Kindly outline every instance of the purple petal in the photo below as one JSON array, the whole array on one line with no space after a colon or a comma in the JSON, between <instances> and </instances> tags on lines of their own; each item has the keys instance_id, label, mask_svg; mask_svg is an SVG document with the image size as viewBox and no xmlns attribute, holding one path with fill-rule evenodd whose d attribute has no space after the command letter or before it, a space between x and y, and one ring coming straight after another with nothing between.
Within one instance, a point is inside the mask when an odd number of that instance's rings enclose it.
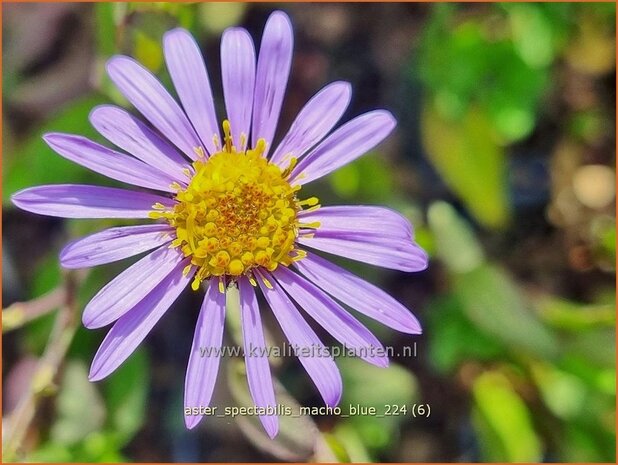
<instances>
[{"instance_id":1,"label":"purple petal","mask_svg":"<svg viewBox=\"0 0 618 465\"><path fill-rule=\"evenodd\" d=\"M68 134L51 133L42 136L46 143L59 154L65 158L110 178L138 186L169 192L175 192L170 186L174 179L141 161L127 155L117 152L81 136Z\"/></svg>"},{"instance_id":2,"label":"purple petal","mask_svg":"<svg viewBox=\"0 0 618 465\"><path fill-rule=\"evenodd\" d=\"M12 195L11 199L14 205L24 210L42 215L69 218L148 218L154 204L160 203L167 207L173 206L175 202L169 198L153 194L100 186L69 184L58 184L56 185L45 185L24 189Z\"/></svg>"},{"instance_id":3,"label":"purple petal","mask_svg":"<svg viewBox=\"0 0 618 465\"><path fill-rule=\"evenodd\" d=\"M292 26L288 16L280 11L275 11L268 18L262 38L257 66L252 129L252 141L254 147L259 138L263 138L267 143L265 155L267 155L273 140L286 88L291 66L293 47L293 35Z\"/></svg>"},{"instance_id":4,"label":"purple petal","mask_svg":"<svg viewBox=\"0 0 618 465\"><path fill-rule=\"evenodd\" d=\"M178 250L165 247L160 248L141 259L125 270L106 285L89 301L83 312L82 319L84 326L91 329L99 328L112 323L134 307L154 289L164 281L182 259L182 254Z\"/></svg>"},{"instance_id":5,"label":"purple petal","mask_svg":"<svg viewBox=\"0 0 618 465\"><path fill-rule=\"evenodd\" d=\"M71 269L78 268L85 268L112 262L133 256L147 251L167 243L172 240L174 233L173 228L166 224L151 224L147 225L117 227L104 230L72 242L65 246L60 255L60 261L63 267Z\"/></svg>"},{"instance_id":6,"label":"purple petal","mask_svg":"<svg viewBox=\"0 0 618 465\"><path fill-rule=\"evenodd\" d=\"M296 241L308 247L377 266L409 272L423 270L427 267L428 261L427 254L417 245L411 241L390 237L382 237L373 235L334 233L323 232L318 229L313 237L300 236Z\"/></svg>"},{"instance_id":7,"label":"purple petal","mask_svg":"<svg viewBox=\"0 0 618 465\"><path fill-rule=\"evenodd\" d=\"M271 157L271 162L280 165L285 165L286 156L294 157L300 159L309 150L326 136L340 119L349 104L351 96L351 85L346 82L334 82L325 87L307 102L292 124L288 132Z\"/></svg>"},{"instance_id":8,"label":"purple petal","mask_svg":"<svg viewBox=\"0 0 618 465\"><path fill-rule=\"evenodd\" d=\"M215 153L214 136L220 137L210 82L204 61L198 45L190 33L183 29L178 28L166 33L163 39L165 58L169 72L181 102L186 112L202 141L204 146L208 153Z\"/></svg>"},{"instance_id":9,"label":"purple petal","mask_svg":"<svg viewBox=\"0 0 618 465\"><path fill-rule=\"evenodd\" d=\"M342 380L338 369L332 357L326 357L327 349L304 319L279 285L273 278L271 282L272 290L267 286L260 277L256 278L264 295L277 319L285 335L291 344L298 349L298 358L315 384L326 404L330 406L336 406L340 401L342 389ZM317 355L312 351L319 351Z\"/></svg>"},{"instance_id":10,"label":"purple petal","mask_svg":"<svg viewBox=\"0 0 618 465\"><path fill-rule=\"evenodd\" d=\"M99 133L113 144L172 177L179 182L186 183L187 175L182 171L190 165L185 158L173 147L138 119L123 109L112 105L101 105L94 108L91 112L89 118L92 125Z\"/></svg>"},{"instance_id":11,"label":"purple petal","mask_svg":"<svg viewBox=\"0 0 618 465\"><path fill-rule=\"evenodd\" d=\"M351 162L372 149L391 133L397 122L389 111L381 110L376 110L357 117L338 129L321 143L298 164L291 175L291 179L295 182L302 185L321 177Z\"/></svg>"},{"instance_id":12,"label":"purple petal","mask_svg":"<svg viewBox=\"0 0 618 465\"><path fill-rule=\"evenodd\" d=\"M320 257L312 253L308 253L306 257L295 263L296 268L311 281L337 299L354 309L394 329L411 334L418 334L422 332L420 323L411 312L385 292L372 284Z\"/></svg>"},{"instance_id":13,"label":"purple petal","mask_svg":"<svg viewBox=\"0 0 618 465\"><path fill-rule=\"evenodd\" d=\"M258 302L253 288L245 276L238 280L240 297L242 326L245 354L245 360L249 389L255 405L259 407L276 407L275 394L268 359L268 353L266 347ZM260 420L269 436L273 438L277 435L279 426L278 417L274 415L261 415Z\"/></svg>"},{"instance_id":14,"label":"purple petal","mask_svg":"<svg viewBox=\"0 0 618 465\"><path fill-rule=\"evenodd\" d=\"M233 142L240 151L243 134L246 145L250 132L251 118L253 107L253 98L255 83L255 51L252 39L246 30L239 28L229 28L223 33L221 45L221 57L222 79L227 116L230 123Z\"/></svg>"},{"instance_id":15,"label":"purple petal","mask_svg":"<svg viewBox=\"0 0 618 465\"><path fill-rule=\"evenodd\" d=\"M300 222L306 224L316 222L320 222L319 231L324 231L342 233L352 233L376 235L412 240L413 236L412 226L407 218L395 211L384 207L370 206L331 206L329 207L322 207L316 210L300 212L298 218Z\"/></svg>"},{"instance_id":16,"label":"purple petal","mask_svg":"<svg viewBox=\"0 0 618 465\"><path fill-rule=\"evenodd\" d=\"M188 156L193 159L197 159L196 149L202 145L190 122L180 107L154 75L132 58L124 56L116 56L107 61L107 72L114 83L123 94L159 131Z\"/></svg>"},{"instance_id":17,"label":"purple petal","mask_svg":"<svg viewBox=\"0 0 618 465\"><path fill-rule=\"evenodd\" d=\"M383 347L376 337L362 324L316 286L302 277L285 267L280 267L271 273L287 293L319 324L327 330L330 334L347 347L352 348L359 357L375 365L382 367L388 366L388 360Z\"/></svg>"},{"instance_id":18,"label":"purple petal","mask_svg":"<svg viewBox=\"0 0 618 465\"><path fill-rule=\"evenodd\" d=\"M132 309L116 322L105 338L95 356L91 366L89 377L90 381L97 381L103 379L115 370L128 358L172 304L194 276L192 272L184 276L182 272L183 268L191 262L189 258L179 263L174 270L160 284Z\"/></svg>"},{"instance_id":19,"label":"purple petal","mask_svg":"<svg viewBox=\"0 0 618 465\"><path fill-rule=\"evenodd\" d=\"M201 308L196 327L186 373L184 403L185 408L205 407L209 406L214 388L220 361L226 304L226 294L219 291L217 279L212 278ZM192 429L201 421L203 415L185 415L185 423L187 428Z\"/></svg>"}]
</instances>

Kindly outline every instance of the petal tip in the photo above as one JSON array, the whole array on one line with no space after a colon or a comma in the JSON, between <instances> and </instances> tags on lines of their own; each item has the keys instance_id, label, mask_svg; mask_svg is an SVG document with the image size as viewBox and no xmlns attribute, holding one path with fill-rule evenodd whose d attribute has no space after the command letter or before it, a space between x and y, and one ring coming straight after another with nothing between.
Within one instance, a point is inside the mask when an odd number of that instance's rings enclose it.
<instances>
[{"instance_id":1,"label":"petal tip","mask_svg":"<svg viewBox=\"0 0 618 465\"><path fill-rule=\"evenodd\" d=\"M28 196L33 188L26 188L18 191L14 193L10 196L11 203L18 208L26 211L30 211L28 207Z\"/></svg>"},{"instance_id":2,"label":"petal tip","mask_svg":"<svg viewBox=\"0 0 618 465\"><path fill-rule=\"evenodd\" d=\"M336 407L340 402L342 397L342 393L343 387L340 378L336 386L332 386L331 392L324 393L323 398L326 405L332 407Z\"/></svg>"},{"instance_id":3,"label":"petal tip","mask_svg":"<svg viewBox=\"0 0 618 465\"><path fill-rule=\"evenodd\" d=\"M381 368L388 368L390 364L390 361L388 357L384 356L385 357L381 357L374 359L374 365L375 365Z\"/></svg>"},{"instance_id":4,"label":"petal tip","mask_svg":"<svg viewBox=\"0 0 618 465\"><path fill-rule=\"evenodd\" d=\"M163 41L165 42L170 39L172 39L177 36L181 36L186 37L188 36L193 37L185 28L180 27L176 27L164 33L163 37Z\"/></svg>"},{"instance_id":5,"label":"petal tip","mask_svg":"<svg viewBox=\"0 0 618 465\"><path fill-rule=\"evenodd\" d=\"M263 426L266 432L270 439L274 439L278 435L279 429L279 422L277 416L261 416L260 419Z\"/></svg>"},{"instance_id":6,"label":"petal tip","mask_svg":"<svg viewBox=\"0 0 618 465\"><path fill-rule=\"evenodd\" d=\"M71 249L69 248L70 244L66 246L65 247L65 248L61 250L58 257L61 266L67 269L71 269L76 268L73 263L73 258L71 255Z\"/></svg>"},{"instance_id":7,"label":"petal tip","mask_svg":"<svg viewBox=\"0 0 618 465\"><path fill-rule=\"evenodd\" d=\"M385 120L385 125L389 127L391 130L396 127L397 123L397 119L395 117L390 111L386 110L378 110L379 112Z\"/></svg>"},{"instance_id":8,"label":"petal tip","mask_svg":"<svg viewBox=\"0 0 618 465\"><path fill-rule=\"evenodd\" d=\"M276 10L271 13L268 19L266 25L270 24L272 22L277 21L279 24L278 25L288 26L291 31L292 29L292 24L289 15L282 10Z\"/></svg>"},{"instance_id":9,"label":"petal tip","mask_svg":"<svg viewBox=\"0 0 618 465\"><path fill-rule=\"evenodd\" d=\"M97 320L97 316L89 307L89 305L87 305L82 314L82 325L88 329L97 329L103 327L106 323L101 324L101 322Z\"/></svg>"},{"instance_id":10,"label":"petal tip","mask_svg":"<svg viewBox=\"0 0 618 465\"><path fill-rule=\"evenodd\" d=\"M202 415L185 415L184 418L185 423L185 427L189 430L193 429L200 423L202 419Z\"/></svg>"},{"instance_id":11,"label":"petal tip","mask_svg":"<svg viewBox=\"0 0 618 465\"><path fill-rule=\"evenodd\" d=\"M95 106L94 106L89 113L88 119L89 119L92 123L93 119L97 119L101 114L104 111L116 110L119 108L115 106L110 104L100 104Z\"/></svg>"},{"instance_id":12,"label":"petal tip","mask_svg":"<svg viewBox=\"0 0 618 465\"><path fill-rule=\"evenodd\" d=\"M352 85L350 82L346 81L337 81L341 84L339 84L347 95L351 95L352 93Z\"/></svg>"},{"instance_id":13,"label":"petal tip","mask_svg":"<svg viewBox=\"0 0 618 465\"><path fill-rule=\"evenodd\" d=\"M327 400L326 399L326 404L331 407L335 407L340 404L342 393L340 389L339 391L332 393L332 397Z\"/></svg>"},{"instance_id":14,"label":"petal tip","mask_svg":"<svg viewBox=\"0 0 618 465\"><path fill-rule=\"evenodd\" d=\"M221 37L222 42L226 37L234 38L243 36L243 37L251 39L251 36L248 31L244 28L236 26L232 26L225 29Z\"/></svg>"},{"instance_id":15,"label":"petal tip","mask_svg":"<svg viewBox=\"0 0 618 465\"><path fill-rule=\"evenodd\" d=\"M123 71L126 72L137 67L143 68L143 66L138 62L131 57L124 55L115 55L110 58L106 62L105 66L107 73L114 82L114 77L118 78L122 75ZM125 68L124 70L121 68Z\"/></svg>"},{"instance_id":16,"label":"petal tip","mask_svg":"<svg viewBox=\"0 0 618 465\"><path fill-rule=\"evenodd\" d=\"M417 335L421 335L423 332L422 328L418 322L413 322L415 323L407 324L407 323L402 326L401 331L406 333L408 334Z\"/></svg>"},{"instance_id":17,"label":"petal tip","mask_svg":"<svg viewBox=\"0 0 618 465\"><path fill-rule=\"evenodd\" d=\"M96 382L101 380L106 377L102 374L100 372L100 368L99 366L95 366L96 361L96 357L95 360L91 366L88 376L88 380L91 382Z\"/></svg>"},{"instance_id":18,"label":"petal tip","mask_svg":"<svg viewBox=\"0 0 618 465\"><path fill-rule=\"evenodd\" d=\"M20 207L19 202L20 204L20 196L22 191L19 191L12 194L11 193L10 199L11 203L16 206L19 207Z\"/></svg>"},{"instance_id":19,"label":"petal tip","mask_svg":"<svg viewBox=\"0 0 618 465\"><path fill-rule=\"evenodd\" d=\"M44 141L49 145L51 146L54 142L54 141L62 136L62 134L61 133L53 132L49 132L45 133L41 136Z\"/></svg>"},{"instance_id":20,"label":"petal tip","mask_svg":"<svg viewBox=\"0 0 618 465\"><path fill-rule=\"evenodd\" d=\"M105 65L106 69L109 71L110 68L114 68L119 65L128 60L130 60L130 58L124 55L123 55L117 54L119 55L114 55L108 59Z\"/></svg>"}]
</instances>

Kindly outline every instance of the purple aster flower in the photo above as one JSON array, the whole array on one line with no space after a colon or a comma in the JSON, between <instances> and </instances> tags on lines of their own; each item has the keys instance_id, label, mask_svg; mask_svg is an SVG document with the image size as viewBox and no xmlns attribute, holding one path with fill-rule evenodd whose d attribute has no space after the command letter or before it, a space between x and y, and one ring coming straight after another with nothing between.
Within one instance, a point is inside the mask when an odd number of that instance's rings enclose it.
<instances>
[{"instance_id":1,"label":"purple aster flower","mask_svg":"<svg viewBox=\"0 0 618 465\"><path fill-rule=\"evenodd\" d=\"M146 125L119 107L105 105L94 108L89 119L99 133L124 152L113 150L80 136L55 133L43 136L48 145L63 157L113 179L158 192L151 193L107 187L63 184L28 188L14 194L11 201L21 209L40 214L69 218L133 218L153 220L148 225L113 227L68 244L59 257L65 268L91 267L150 252L103 287L84 308L83 323L88 328L98 328L114 323L94 358L90 373L92 382L108 376L126 360L189 284L195 290L207 288L195 331L185 382L185 423L193 429L203 416L188 413L192 408L210 405L221 353L203 357L200 348L221 347L228 287L238 286L248 383L255 406L275 408L275 398L256 293L259 288L293 347L325 348L299 311L299 307L349 349L354 349L368 362L383 367L389 364L376 337L339 303L410 335L422 332L418 321L407 309L383 291L306 249L316 250L387 268L412 272L427 268L427 254L414 242L412 226L403 216L389 209L375 206L321 207L315 197L302 199L302 185L328 174L372 149L393 131L396 121L388 111L378 110L360 115L331 132L350 103L351 85L337 81L323 88L305 105L278 146L272 147L292 60L293 39L290 19L282 12L274 12L267 21L257 60L252 39L245 29L231 28L223 33L221 45L222 82L227 117L220 132L207 71L197 43L187 31L175 28L164 36L165 60L181 104L176 102L153 75L130 57L116 55L107 64L108 74L119 89L152 126ZM299 350L298 357L326 403L334 407L340 399L343 381L332 357L315 356ZM278 417L266 414L259 417L271 438L278 433ZM257 348L252 357L248 348Z\"/></svg>"}]
</instances>

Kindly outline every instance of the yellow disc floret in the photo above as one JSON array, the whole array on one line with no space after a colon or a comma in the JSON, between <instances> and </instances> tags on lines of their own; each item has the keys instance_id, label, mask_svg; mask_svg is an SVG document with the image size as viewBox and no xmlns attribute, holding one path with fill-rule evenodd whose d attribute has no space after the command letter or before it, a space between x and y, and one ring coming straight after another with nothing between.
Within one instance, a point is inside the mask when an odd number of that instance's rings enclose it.
<instances>
[{"instance_id":1,"label":"yellow disc floret","mask_svg":"<svg viewBox=\"0 0 618 465\"><path fill-rule=\"evenodd\" d=\"M200 149L196 150L199 156L193 164L194 174L185 189L177 185L176 203L173 209L166 211L157 204L150 216L154 218L165 218L176 231L176 238L172 243L172 247L179 247L185 257L191 257L191 264L198 268L192 287L197 290L201 281L212 276L230 276L251 275L253 268L262 267L271 271L282 265L287 266L305 254L295 248L295 240L298 234L297 214L304 205L316 205L317 199L311 199L299 202L295 196L300 187L292 187L287 180L295 160L284 170L270 162L263 156L265 141L261 138L253 149L237 151L231 140L229 122L223 124L226 137L223 149L207 158Z\"/></svg>"}]
</instances>

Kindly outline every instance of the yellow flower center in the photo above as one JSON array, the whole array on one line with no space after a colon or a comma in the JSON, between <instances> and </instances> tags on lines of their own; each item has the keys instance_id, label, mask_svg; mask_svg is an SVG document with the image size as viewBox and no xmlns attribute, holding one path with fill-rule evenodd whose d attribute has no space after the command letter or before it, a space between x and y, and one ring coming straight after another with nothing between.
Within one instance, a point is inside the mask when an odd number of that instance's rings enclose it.
<instances>
[{"instance_id":1,"label":"yellow flower center","mask_svg":"<svg viewBox=\"0 0 618 465\"><path fill-rule=\"evenodd\" d=\"M268 162L263 155L266 144L261 138L253 149L237 151L231 139L229 122L225 121L223 125L225 134L225 143L222 150L205 159L203 149L195 149L199 156L193 163L194 173L188 172L192 177L186 189L177 184L176 203L172 210L167 210L161 205L153 206L152 218L165 218L176 231L176 238L172 243L172 247L179 247L185 257L191 257L191 264L184 272L189 273L191 265L199 268L191 287L198 290L201 281L212 276L232 276L248 275L252 279L252 271L259 266L273 272L279 265L287 266L306 255L294 247L299 228L297 214L305 204L310 207L318 205L317 197L299 201L296 196L301 186L291 186L287 179L296 162L294 158L286 170Z\"/></svg>"}]
</instances>

